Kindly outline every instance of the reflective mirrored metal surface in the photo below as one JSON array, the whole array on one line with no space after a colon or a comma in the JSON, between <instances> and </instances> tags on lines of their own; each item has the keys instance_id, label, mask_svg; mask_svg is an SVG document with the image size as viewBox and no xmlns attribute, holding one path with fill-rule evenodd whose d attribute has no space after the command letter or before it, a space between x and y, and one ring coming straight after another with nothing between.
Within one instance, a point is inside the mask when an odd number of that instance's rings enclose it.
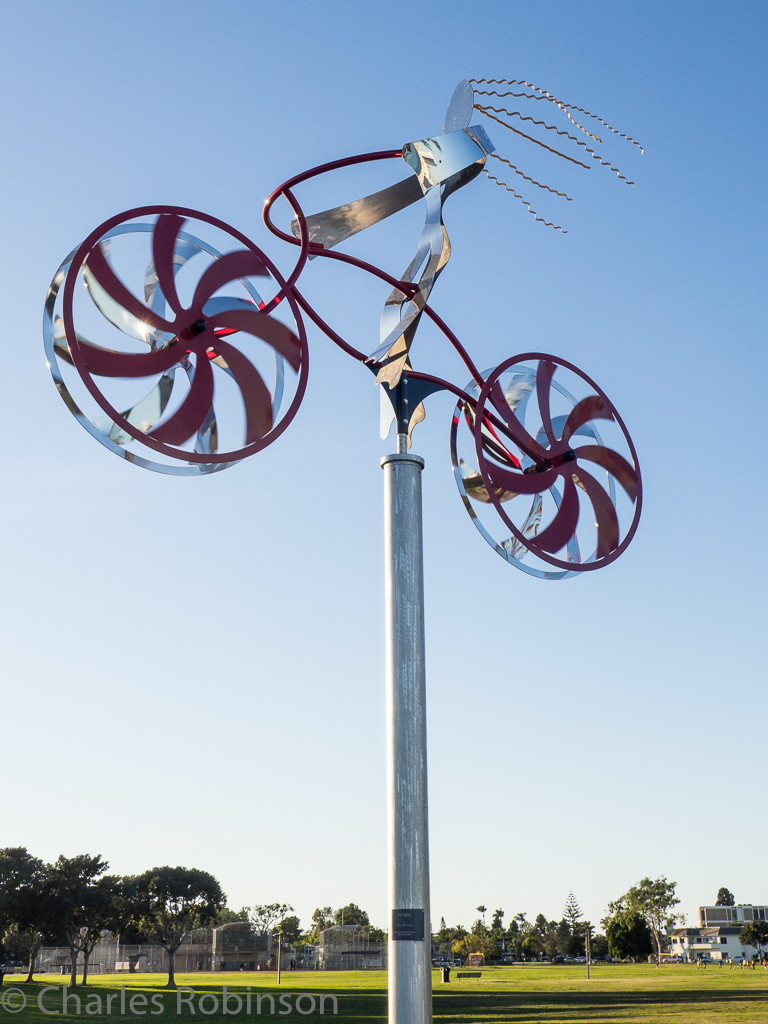
<instances>
[{"instance_id":1,"label":"reflective mirrored metal surface","mask_svg":"<svg viewBox=\"0 0 768 1024\"><path fill-rule=\"evenodd\" d=\"M472 132L461 130L434 138L407 144L403 148L403 158L414 171L424 195L426 211L425 221L414 258L401 276L403 282L416 285L417 289L410 297L399 289L394 289L386 301L380 324L380 344L369 356L370 362L382 364L375 380L392 388L398 384L405 368L409 366L409 355L422 312L437 278L447 263L451 252L450 242L442 218L442 206L448 195L474 178L483 168L486 156L494 148L482 129L475 127ZM418 419L414 419L408 435L410 444L410 433Z\"/></svg>"},{"instance_id":2,"label":"reflective mirrored metal surface","mask_svg":"<svg viewBox=\"0 0 768 1024\"><path fill-rule=\"evenodd\" d=\"M461 130L431 138L408 143L403 146L403 158L415 173L424 193L435 185L440 184L465 172L472 171L467 177L468 181L482 170L487 156L494 148L481 126L473 126L472 131Z\"/></svg>"},{"instance_id":3,"label":"reflective mirrored metal surface","mask_svg":"<svg viewBox=\"0 0 768 1024\"><path fill-rule=\"evenodd\" d=\"M306 223L309 239L330 249L355 234L396 213L421 199L423 194L418 182L413 177L409 177L375 194L306 218ZM300 228L297 220L291 222L291 229L295 237L300 237Z\"/></svg>"},{"instance_id":4,"label":"reflective mirrored metal surface","mask_svg":"<svg viewBox=\"0 0 768 1024\"><path fill-rule=\"evenodd\" d=\"M465 80L458 84L449 102L444 121L443 132L448 133L468 127L472 118L474 101L474 92L469 82Z\"/></svg>"}]
</instances>

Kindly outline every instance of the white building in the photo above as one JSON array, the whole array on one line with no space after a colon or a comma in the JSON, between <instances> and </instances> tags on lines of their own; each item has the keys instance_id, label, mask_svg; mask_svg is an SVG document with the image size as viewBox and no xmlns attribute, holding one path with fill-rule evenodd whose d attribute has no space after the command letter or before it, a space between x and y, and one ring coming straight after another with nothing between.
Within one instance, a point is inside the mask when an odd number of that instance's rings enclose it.
<instances>
[{"instance_id":1,"label":"white building","mask_svg":"<svg viewBox=\"0 0 768 1024\"><path fill-rule=\"evenodd\" d=\"M668 952L673 956L678 956L685 961L696 961L701 955L716 961L739 956L753 958L756 954L755 947L742 945L737 938L744 925L754 920L768 921L768 906L742 905L735 906L704 906L698 908L699 926L673 928L669 934L670 944Z\"/></svg>"}]
</instances>

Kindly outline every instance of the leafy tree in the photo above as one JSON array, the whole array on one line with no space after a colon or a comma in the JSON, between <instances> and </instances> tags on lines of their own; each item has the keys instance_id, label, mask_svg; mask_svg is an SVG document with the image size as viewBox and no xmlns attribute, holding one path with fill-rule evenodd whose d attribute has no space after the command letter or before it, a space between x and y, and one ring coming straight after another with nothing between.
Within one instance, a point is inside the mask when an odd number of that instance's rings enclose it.
<instances>
[{"instance_id":1,"label":"leafy tree","mask_svg":"<svg viewBox=\"0 0 768 1024\"><path fill-rule=\"evenodd\" d=\"M215 928L227 924L248 921L250 908L244 907L237 911L233 910L225 905L217 914L215 920L211 926Z\"/></svg>"},{"instance_id":2,"label":"leafy tree","mask_svg":"<svg viewBox=\"0 0 768 1024\"><path fill-rule=\"evenodd\" d=\"M738 937L740 944L753 946L757 951L758 958L762 956L762 949L768 942L768 922L759 920L746 923L741 930Z\"/></svg>"},{"instance_id":3,"label":"leafy tree","mask_svg":"<svg viewBox=\"0 0 768 1024\"><path fill-rule=\"evenodd\" d=\"M109 928L123 944L138 945L148 942L148 937L138 928L137 921L141 913L140 896L137 877L132 876L126 876L119 879L113 891ZM129 955L127 959L129 963L129 972L134 974L139 961L138 955L134 957Z\"/></svg>"},{"instance_id":4,"label":"leafy tree","mask_svg":"<svg viewBox=\"0 0 768 1024\"><path fill-rule=\"evenodd\" d=\"M557 925L558 945L558 952L567 953L571 944L571 930L570 926L566 920L562 919Z\"/></svg>"},{"instance_id":5,"label":"leafy tree","mask_svg":"<svg viewBox=\"0 0 768 1024\"><path fill-rule=\"evenodd\" d=\"M369 915L353 902L335 911L334 918L335 925L353 925L357 924L362 925L369 925Z\"/></svg>"},{"instance_id":6,"label":"leafy tree","mask_svg":"<svg viewBox=\"0 0 768 1024\"><path fill-rule=\"evenodd\" d=\"M283 942L289 945L296 945L302 935L299 916L294 915L283 917L276 930L282 935Z\"/></svg>"},{"instance_id":7,"label":"leafy tree","mask_svg":"<svg viewBox=\"0 0 768 1024\"><path fill-rule=\"evenodd\" d=\"M606 936L600 933L598 933L591 937L591 951L592 957L605 957L609 955L609 944Z\"/></svg>"},{"instance_id":8,"label":"leafy tree","mask_svg":"<svg viewBox=\"0 0 768 1024\"><path fill-rule=\"evenodd\" d=\"M438 948L438 949L442 951L450 948L451 944L450 934L451 930L447 927L444 917L441 917L439 930L434 935L434 941Z\"/></svg>"},{"instance_id":9,"label":"leafy tree","mask_svg":"<svg viewBox=\"0 0 768 1024\"><path fill-rule=\"evenodd\" d=\"M43 861L30 855L25 848L5 848L0 851L0 941L0 950L4 944L7 955L29 963L27 982L32 982L35 959L43 943L43 933L49 924L43 890L46 868Z\"/></svg>"},{"instance_id":10,"label":"leafy tree","mask_svg":"<svg viewBox=\"0 0 768 1024\"><path fill-rule=\"evenodd\" d=\"M735 906L735 899L732 893L727 888L723 887L718 890L716 902L715 906Z\"/></svg>"},{"instance_id":11,"label":"leafy tree","mask_svg":"<svg viewBox=\"0 0 768 1024\"><path fill-rule=\"evenodd\" d=\"M580 955L584 950L584 946L582 938L583 934L582 912L579 904L571 891L566 901L563 913L563 918L568 924L570 931L570 939L567 945L567 950L570 955Z\"/></svg>"},{"instance_id":12,"label":"leafy tree","mask_svg":"<svg viewBox=\"0 0 768 1024\"><path fill-rule=\"evenodd\" d=\"M657 956L661 956L663 948L663 929L677 923L683 915L672 913L672 908L681 902L675 896L676 883L668 881L663 875L656 879L644 878L616 901L608 904L609 913L613 915L627 909L636 911L645 919L653 937Z\"/></svg>"},{"instance_id":13,"label":"leafy tree","mask_svg":"<svg viewBox=\"0 0 768 1024\"><path fill-rule=\"evenodd\" d=\"M83 968L82 985L87 985L90 957L104 930L119 933L117 905L121 894L121 879L115 876L105 876L98 879L88 892L86 905L82 909L79 947L83 954Z\"/></svg>"},{"instance_id":14,"label":"leafy tree","mask_svg":"<svg viewBox=\"0 0 768 1024\"><path fill-rule=\"evenodd\" d=\"M312 928L307 937L312 944L319 942L319 936L322 931L332 926L334 912L333 908L329 906L316 908L312 915Z\"/></svg>"},{"instance_id":15,"label":"leafy tree","mask_svg":"<svg viewBox=\"0 0 768 1024\"><path fill-rule=\"evenodd\" d=\"M554 960L560 947L561 942L558 921L545 922L543 927L539 929L542 948L552 962Z\"/></svg>"},{"instance_id":16,"label":"leafy tree","mask_svg":"<svg viewBox=\"0 0 768 1024\"><path fill-rule=\"evenodd\" d=\"M294 908L287 904L273 903L265 905L256 905L249 909L249 920L255 932L259 935L265 935L271 933L276 925Z\"/></svg>"},{"instance_id":17,"label":"leafy tree","mask_svg":"<svg viewBox=\"0 0 768 1024\"><path fill-rule=\"evenodd\" d=\"M77 983L77 961L80 953L84 954L84 969L83 984L87 983L88 960L102 930L108 927L112 918L112 902L117 878L103 875L109 865L99 855L93 856L85 854L69 858L60 856L47 872L43 885L42 897L50 923L62 931L70 950L71 962L70 986L75 987Z\"/></svg>"},{"instance_id":18,"label":"leafy tree","mask_svg":"<svg viewBox=\"0 0 768 1024\"><path fill-rule=\"evenodd\" d=\"M441 951L452 951L456 943L460 943L469 933L462 926L452 927L448 927L445 923L444 918L441 918L441 927L434 937ZM371 928L371 933L375 930Z\"/></svg>"},{"instance_id":19,"label":"leafy tree","mask_svg":"<svg viewBox=\"0 0 768 1024\"><path fill-rule=\"evenodd\" d=\"M41 876L44 866L42 861L29 854L26 848L17 847L0 849L0 938L6 929L17 922L20 912L19 893Z\"/></svg>"},{"instance_id":20,"label":"leafy tree","mask_svg":"<svg viewBox=\"0 0 768 1024\"><path fill-rule=\"evenodd\" d=\"M44 933L33 928L21 929L16 925L12 925L6 931L3 937L3 945L7 958L28 963L27 983L31 983L33 979L35 960L44 943Z\"/></svg>"},{"instance_id":21,"label":"leafy tree","mask_svg":"<svg viewBox=\"0 0 768 1024\"><path fill-rule=\"evenodd\" d=\"M225 898L218 881L210 873L197 869L165 866L151 869L136 878L139 912L139 923L151 939L162 945L169 957L169 973L167 987L175 988L175 956L186 934L199 927L210 925L224 906Z\"/></svg>"},{"instance_id":22,"label":"leafy tree","mask_svg":"<svg viewBox=\"0 0 768 1024\"><path fill-rule=\"evenodd\" d=\"M607 919L604 923L609 955L622 959L642 959L653 953L654 945L652 933L645 919L638 911L630 909L618 910L610 919Z\"/></svg>"},{"instance_id":23,"label":"leafy tree","mask_svg":"<svg viewBox=\"0 0 768 1024\"><path fill-rule=\"evenodd\" d=\"M474 934L466 934L460 939L454 942L453 952L465 959L471 953L481 953L487 958L494 956L497 951L496 944L488 934L486 929L486 933Z\"/></svg>"},{"instance_id":24,"label":"leafy tree","mask_svg":"<svg viewBox=\"0 0 768 1024\"><path fill-rule=\"evenodd\" d=\"M527 921L525 912L521 912L515 915L504 935L506 941L512 948L517 958L520 959L522 955L522 945L525 939L532 928L531 923Z\"/></svg>"},{"instance_id":25,"label":"leafy tree","mask_svg":"<svg viewBox=\"0 0 768 1024\"><path fill-rule=\"evenodd\" d=\"M496 909L493 914L491 929L494 932L503 930L503 920L505 913L503 909Z\"/></svg>"}]
</instances>

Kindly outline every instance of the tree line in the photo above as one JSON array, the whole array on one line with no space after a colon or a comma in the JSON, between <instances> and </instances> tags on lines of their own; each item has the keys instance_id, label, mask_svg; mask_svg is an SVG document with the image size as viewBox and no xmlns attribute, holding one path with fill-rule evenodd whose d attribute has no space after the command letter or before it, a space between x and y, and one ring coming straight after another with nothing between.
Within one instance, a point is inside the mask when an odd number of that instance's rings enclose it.
<instances>
[{"instance_id":1,"label":"tree line","mask_svg":"<svg viewBox=\"0 0 768 1024\"><path fill-rule=\"evenodd\" d=\"M3 954L29 963L28 981L32 980L36 955L45 944L68 946L71 957L70 985L77 985L77 960L82 957L82 983L86 985L91 954L104 932L116 934L131 933L141 941L157 943L166 950L169 960L169 987L174 985L175 955L185 936L195 929L212 924L225 907L225 897L217 879L203 870L180 867L155 867L135 876L107 875L109 864L99 856L84 854L69 858L62 856L49 865L20 847L0 849L0 939Z\"/></svg>"},{"instance_id":2,"label":"tree line","mask_svg":"<svg viewBox=\"0 0 768 1024\"><path fill-rule=\"evenodd\" d=\"M279 933L286 945L318 944L322 931L335 926L356 925L365 929L369 941L382 944L388 937L384 930L371 926L368 914L353 902L335 910L331 906L317 907L306 932L288 903L271 903L231 910L217 878L201 869L165 866L152 868L136 876L108 875L108 863L99 856L84 854L47 864L20 847L0 849L0 961L11 958L30 963L28 981L32 980L35 959L43 945L67 946L71 957L70 986L77 986L77 962L82 959L82 984L87 984L90 956L104 933L120 936L128 943L158 943L168 953L168 987L175 986L175 957L182 942L206 938L200 931L235 921L247 921L255 936ZM666 929L684 920L677 911L676 883L663 878L645 878L608 905L608 914L601 922L603 933L596 933L591 923L585 920L576 897L569 892L559 921L539 913L532 922L523 911L513 915L506 926L504 909L495 909L488 924L484 904L476 908L481 915L468 930L462 926L448 927L443 918L432 940L439 948L464 957L475 952L494 959L507 953L516 959L584 955L588 939L592 955L639 959L664 950ZM768 942L768 922L753 921L745 925L738 939L760 951ZM733 895L724 887L718 894L718 905L734 905Z\"/></svg>"},{"instance_id":3,"label":"tree line","mask_svg":"<svg viewBox=\"0 0 768 1024\"><path fill-rule=\"evenodd\" d=\"M590 922L583 919L582 911L573 893L569 893L560 919L551 920L541 913L530 921L524 911L513 915L508 925L504 925L505 911L501 908L494 910L489 925L486 918L487 908L482 904L475 909L483 916L475 920L469 931L462 926L447 927L443 917L434 938L440 949L464 957L472 953L481 953L488 959L508 954L518 960L537 959L544 954L553 962L558 955L579 956L584 954L588 934L593 955L608 955L608 945L605 936L596 934Z\"/></svg>"},{"instance_id":4,"label":"tree line","mask_svg":"<svg viewBox=\"0 0 768 1024\"><path fill-rule=\"evenodd\" d=\"M175 987L175 956L184 941L210 941L210 928L246 920L254 937L280 933L286 945L318 942L320 931L337 924L366 926L370 942L386 942L386 932L370 926L368 914L353 903L334 911L330 906L316 909L310 929L304 933L290 903L258 904L235 911L229 908L218 880L208 872L196 868L157 866L133 877L108 874L109 864L100 856L84 854L69 858L61 856L51 865L30 854L25 847L0 849L0 964L8 958L30 964L27 981L32 981L36 957L44 946L66 946L71 953L70 986L77 986L79 960L82 965L81 985L87 985L91 955L104 933L119 936L125 944L157 943L168 955L168 987Z\"/></svg>"}]
</instances>

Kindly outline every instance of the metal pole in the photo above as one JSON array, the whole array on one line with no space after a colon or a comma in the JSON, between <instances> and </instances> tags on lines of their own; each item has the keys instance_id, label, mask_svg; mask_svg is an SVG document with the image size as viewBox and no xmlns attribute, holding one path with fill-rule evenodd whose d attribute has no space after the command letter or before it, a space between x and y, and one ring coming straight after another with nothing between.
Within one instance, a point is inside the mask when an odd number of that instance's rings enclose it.
<instances>
[{"instance_id":1,"label":"metal pole","mask_svg":"<svg viewBox=\"0 0 768 1024\"><path fill-rule=\"evenodd\" d=\"M591 942L590 933L591 926L588 923L586 931L586 976L588 980L590 977Z\"/></svg>"},{"instance_id":2,"label":"metal pole","mask_svg":"<svg viewBox=\"0 0 768 1024\"><path fill-rule=\"evenodd\" d=\"M426 713L421 475L423 459L406 453L405 435L398 435L399 454L382 458L385 480L385 571L388 774L389 897L388 988L389 1024L432 1024L431 963L427 805Z\"/></svg>"}]
</instances>

